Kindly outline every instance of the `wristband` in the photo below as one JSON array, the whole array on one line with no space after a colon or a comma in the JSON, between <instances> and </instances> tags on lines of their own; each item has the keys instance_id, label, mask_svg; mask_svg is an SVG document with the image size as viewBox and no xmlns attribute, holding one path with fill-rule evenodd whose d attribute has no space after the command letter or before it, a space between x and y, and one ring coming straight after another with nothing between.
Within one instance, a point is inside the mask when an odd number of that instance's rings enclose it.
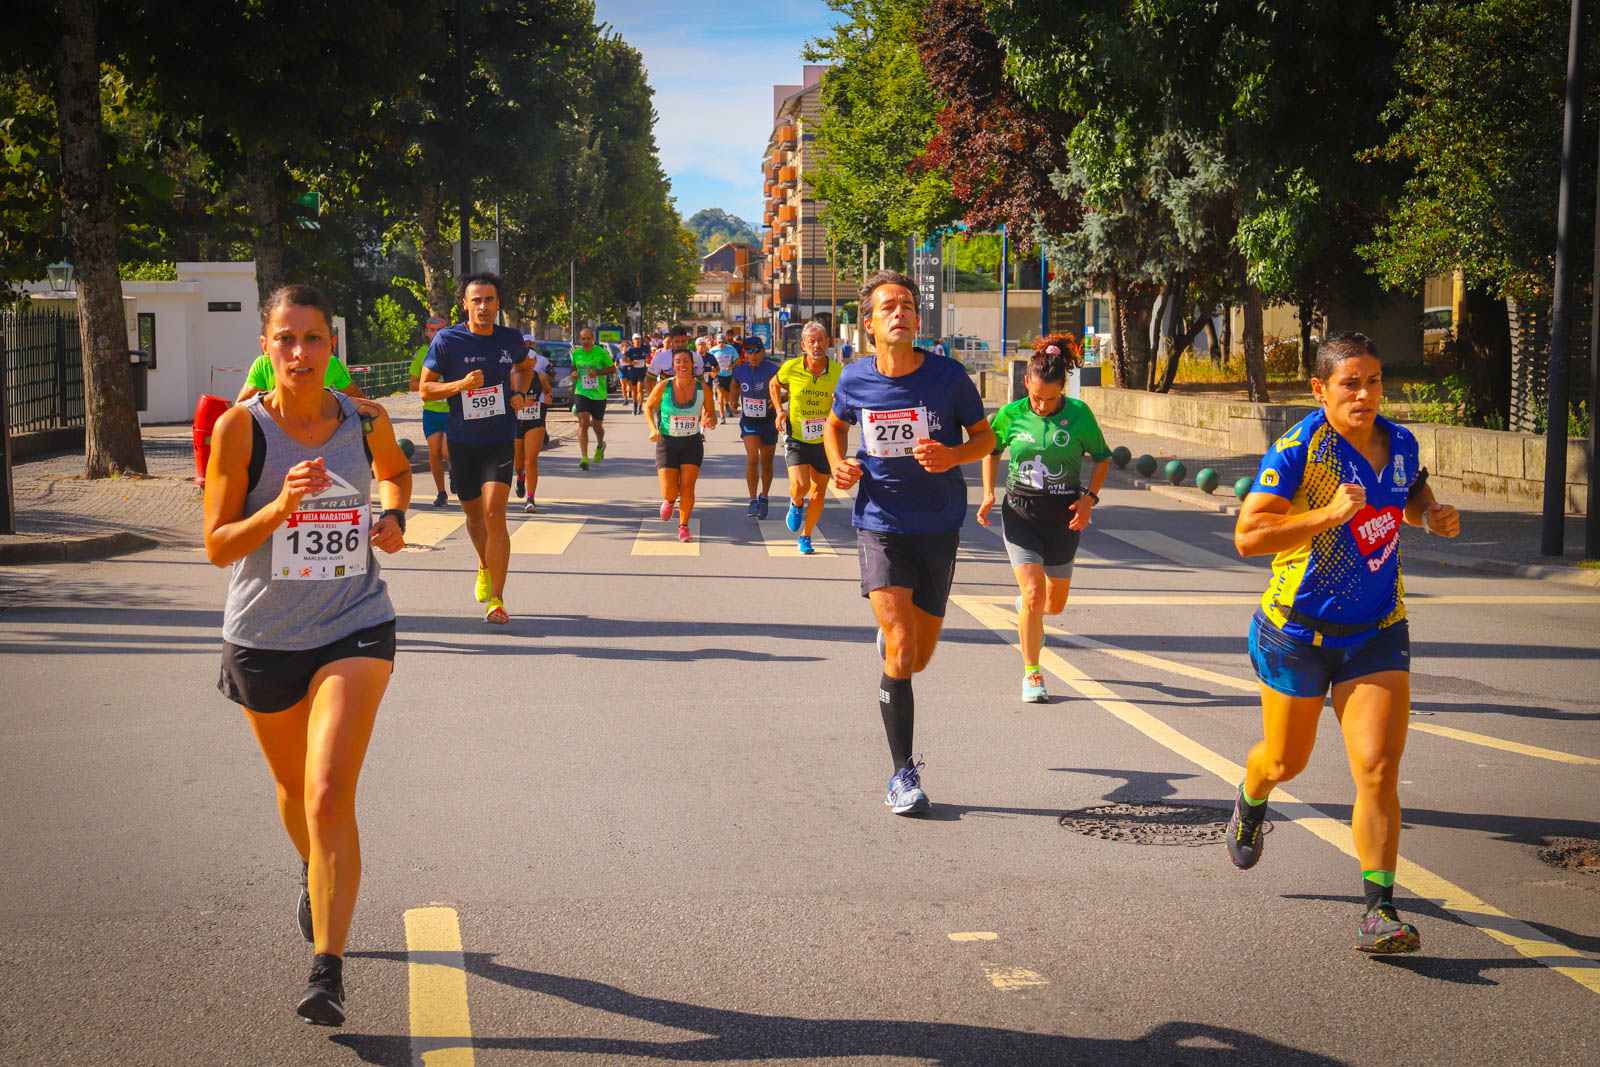
<instances>
[{"instance_id":1,"label":"wristband","mask_svg":"<svg viewBox=\"0 0 1600 1067\"><path fill-rule=\"evenodd\" d=\"M1095 505L1100 504L1100 499L1096 493L1091 490L1084 489L1082 493L1092 499Z\"/></svg>"},{"instance_id":2,"label":"wristband","mask_svg":"<svg viewBox=\"0 0 1600 1067\"><path fill-rule=\"evenodd\" d=\"M405 513L400 509L386 509L380 515L379 521L381 522L383 518L393 516L403 535L406 530L406 524Z\"/></svg>"}]
</instances>

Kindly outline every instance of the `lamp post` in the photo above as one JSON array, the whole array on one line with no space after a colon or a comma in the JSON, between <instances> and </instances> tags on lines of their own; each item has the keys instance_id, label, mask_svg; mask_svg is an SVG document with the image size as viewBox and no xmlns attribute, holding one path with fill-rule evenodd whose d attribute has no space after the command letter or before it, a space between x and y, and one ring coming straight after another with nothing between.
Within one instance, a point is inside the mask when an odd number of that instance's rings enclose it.
<instances>
[{"instance_id":1,"label":"lamp post","mask_svg":"<svg viewBox=\"0 0 1600 1067\"><path fill-rule=\"evenodd\" d=\"M50 288L54 293L64 293L71 290L73 271L73 265L69 262L62 260L47 266L47 271Z\"/></svg>"}]
</instances>

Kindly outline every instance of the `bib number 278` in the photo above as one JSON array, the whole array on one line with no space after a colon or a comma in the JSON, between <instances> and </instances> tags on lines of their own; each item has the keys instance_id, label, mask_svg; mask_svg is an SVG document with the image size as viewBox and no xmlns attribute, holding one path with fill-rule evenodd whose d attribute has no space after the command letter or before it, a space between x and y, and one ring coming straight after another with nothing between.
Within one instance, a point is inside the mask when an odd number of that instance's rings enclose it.
<instances>
[{"instance_id":1,"label":"bib number 278","mask_svg":"<svg viewBox=\"0 0 1600 1067\"><path fill-rule=\"evenodd\" d=\"M864 439L869 455L882 458L909 456L918 441L928 436L927 415L923 407L890 411L867 411L863 413Z\"/></svg>"}]
</instances>

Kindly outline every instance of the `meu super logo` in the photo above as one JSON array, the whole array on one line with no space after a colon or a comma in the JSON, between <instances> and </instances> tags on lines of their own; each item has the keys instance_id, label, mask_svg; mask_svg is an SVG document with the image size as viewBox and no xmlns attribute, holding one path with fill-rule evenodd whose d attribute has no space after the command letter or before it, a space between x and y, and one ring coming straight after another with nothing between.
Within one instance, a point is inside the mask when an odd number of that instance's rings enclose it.
<instances>
[{"instance_id":1,"label":"meu super logo","mask_svg":"<svg viewBox=\"0 0 1600 1067\"><path fill-rule=\"evenodd\" d=\"M1367 505L1351 522L1349 527L1363 556L1373 557L1365 560L1370 572L1377 572L1394 553L1399 543L1398 534L1401 521L1401 514L1398 508L1390 507L1380 511ZM1382 551L1376 557L1371 555L1381 547Z\"/></svg>"}]
</instances>

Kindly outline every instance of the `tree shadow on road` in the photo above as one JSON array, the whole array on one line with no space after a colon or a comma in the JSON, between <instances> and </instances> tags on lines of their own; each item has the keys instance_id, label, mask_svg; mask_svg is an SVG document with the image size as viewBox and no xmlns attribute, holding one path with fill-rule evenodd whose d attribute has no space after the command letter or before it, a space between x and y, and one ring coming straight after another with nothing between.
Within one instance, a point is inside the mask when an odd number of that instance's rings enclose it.
<instances>
[{"instance_id":1,"label":"tree shadow on road","mask_svg":"<svg viewBox=\"0 0 1600 1067\"><path fill-rule=\"evenodd\" d=\"M1166 1022L1135 1039L1080 1038L958 1023L889 1019L817 1019L731 1010L636 994L607 983L506 966L489 953L466 953L467 973L521 991L556 997L577 1006L705 1036L655 1041L582 1035L525 1037L474 1036L472 1048L616 1056L674 1062L707 1062L891 1057L952 1067L987 1067L994 1064L1073 1064L1183 1063L1192 1067L1231 1067L1243 1063L1267 1063L1289 1067L1330 1067L1339 1061L1235 1029L1185 1021ZM342 1033L331 1038L373 1064L410 1064L412 1043L409 1036ZM350 954L406 963L405 953L376 952ZM452 1047L469 1043L430 1038L429 1047Z\"/></svg>"}]
</instances>

